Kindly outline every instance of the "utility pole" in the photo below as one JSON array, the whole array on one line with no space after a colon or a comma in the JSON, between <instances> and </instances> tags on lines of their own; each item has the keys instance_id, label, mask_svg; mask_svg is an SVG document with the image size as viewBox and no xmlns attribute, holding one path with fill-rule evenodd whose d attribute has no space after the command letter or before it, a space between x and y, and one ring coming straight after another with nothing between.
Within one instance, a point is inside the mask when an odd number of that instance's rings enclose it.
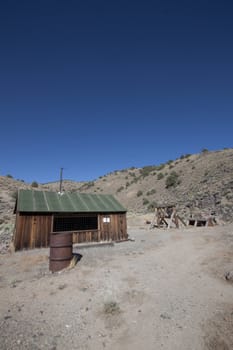
<instances>
[{"instance_id":1,"label":"utility pole","mask_svg":"<svg viewBox=\"0 0 233 350\"><path fill-rule=\"evenodd\" d=\"M61 195L62 191L62 178L63 172L63 168L60 168L60 191L59 191Z\"/></svg>"}]
</instances>

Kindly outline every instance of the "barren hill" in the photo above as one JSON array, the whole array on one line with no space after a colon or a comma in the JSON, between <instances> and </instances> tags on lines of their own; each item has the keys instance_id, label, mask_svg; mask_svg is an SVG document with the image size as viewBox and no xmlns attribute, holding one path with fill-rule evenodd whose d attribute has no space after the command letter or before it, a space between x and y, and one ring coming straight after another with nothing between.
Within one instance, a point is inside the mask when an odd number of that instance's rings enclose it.
<instances>
[{"instance_id":1,"label":"barren hill","mask_svg":"<svg viewBox=\"0 0 233 350\"><path fill-rule=\"evenodd\" d=\"M68 180L63 180L63 191L74 191L98 193L108 193L112 194L126 207L129 212L138 213L145 213L152 212L155 206L159 205L176 204L181 215L185 218L191 214L195 215L209 215L213 213L222 221L232 221L233 213L233 149L227 149L213 152L204 150L199 154L192 155L186 154L175 160L171 160L163 164L157 165L151 165L140 168L132 168L120 170L104 175L95 180L87 182L79 182ZM59 182L43 184L28 184L22 181L16 180L8 176L0 176L0 226L1 242L3 237L9 237L13 230L14 218L13 212L17 190L21 188L31 188L47 190L59 191Z\"/></svg>"},{"instance_id":2,"label":"barren hill","mask_svg":"<svg viewBox=\"0 0 233 350\"><path fill-rule=\"evenodd\" d=\"M140 213L150 212L155 206L159 205L176 204L182 212L184 216L192 214L203 215L208 215L214 212L222 221L231 221L233 212L233 149L226 149L226 150L211 152L205 150L199 154L191 155L182 155L179 159L171 160L164 164L146 166L142 168L134 168L119 170L103 176L94 181L75 185L75 183L64 183L64 190L71 191L78 190L82 192L107 193L114 194L119 201L131 212Z\"/></svg>"}]
</instances>

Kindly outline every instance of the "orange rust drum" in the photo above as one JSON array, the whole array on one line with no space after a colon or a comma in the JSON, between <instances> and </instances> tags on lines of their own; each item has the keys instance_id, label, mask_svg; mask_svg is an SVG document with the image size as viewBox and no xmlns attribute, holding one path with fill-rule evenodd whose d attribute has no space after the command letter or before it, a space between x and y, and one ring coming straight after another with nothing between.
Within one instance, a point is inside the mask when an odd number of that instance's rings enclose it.
<instances>
[{"instance_id":1,"label":"orange rust drum","mask_svg":"<svg viewBox=\"0 0 233 350\"><path fill-rule=\"evenodd\" d=\"M72 233L58 233L56 234L51 234L50 237L50 253L49 270L53 272L59 271L69 266L70 262L72 259Z\"/></svg>"}]
</instances>

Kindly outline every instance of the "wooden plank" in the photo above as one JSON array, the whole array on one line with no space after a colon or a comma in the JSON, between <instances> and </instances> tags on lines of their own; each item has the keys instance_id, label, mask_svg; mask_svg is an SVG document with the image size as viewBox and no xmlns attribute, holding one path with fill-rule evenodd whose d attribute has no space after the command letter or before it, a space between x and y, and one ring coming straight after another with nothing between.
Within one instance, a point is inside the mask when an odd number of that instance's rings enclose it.
<instances>
[{"instance_id":1,"label":"wooden plank","mask_svg":"<svg viewBox=\"0 0 233 350\"><path fill-rule=\"evenodd\" d=\"M184 226L187 226L183 219L178 215L177 216L177 217L181 222Z\"/></svg>"},{"instance_id":2,"label":"wooden plank","mask_svg":"<svg viewBox=\"0 0 233 350\"><path fill-rule=\"evenodd\" d=\"M170 229L172 223L174 218L175 212L173 211L171 216L170 221L167 227L167 229Z\"/></svg>"}]
</instances>

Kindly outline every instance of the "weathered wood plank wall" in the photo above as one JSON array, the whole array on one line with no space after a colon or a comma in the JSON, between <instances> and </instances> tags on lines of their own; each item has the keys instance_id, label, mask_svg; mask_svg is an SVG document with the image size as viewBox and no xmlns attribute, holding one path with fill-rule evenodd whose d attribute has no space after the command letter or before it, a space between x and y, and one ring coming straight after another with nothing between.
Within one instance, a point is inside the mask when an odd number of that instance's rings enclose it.
<instances>
[{"instance_id":1,"label":"weathered wood plank wall","mask_svg":"<svg viewBox=\"0 0 233 350\"><path fill-rule=\"evenodd\" d=\"M15 233L13 239L15 250L29 249L49 246L51 231L52 233L53 216L52 214L48 215L41 214L35 215L16 213L16 222ZM116 213L112 214L98 214L98 230L79 231L73 233L73 243L97 242L104 241L120 241L128 238L127 231L126 213ZM106 218L110 219L106 223Z\"/></svg>"},{"instance_id":2,"label":"weathered wood plank wall","mask_svg":"<svg viewBox=\"0 0 233 350\"><path fill-rule=\"evenodd\" d=\"M18 250L30 248L49 247L50 231L51 233L52 215L21 215L17 212L16 218L16 222L15 233L13 239L15 250Z\"/></svg>"}]
</instances>

